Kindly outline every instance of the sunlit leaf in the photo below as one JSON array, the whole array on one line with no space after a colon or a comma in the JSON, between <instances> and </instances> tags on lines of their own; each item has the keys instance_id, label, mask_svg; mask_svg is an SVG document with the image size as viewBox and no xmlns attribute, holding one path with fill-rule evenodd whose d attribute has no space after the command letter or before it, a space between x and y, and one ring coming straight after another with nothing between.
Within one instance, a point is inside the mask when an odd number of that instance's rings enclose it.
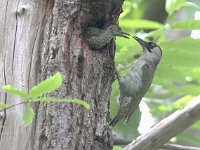
<instances>
[{"instance_id":1,"label":"sunlit leaf","mask_svg":"<svg viewBox=\"0 0 200 150\"><path fill-rule=\"evenodd\" d=\"M10 85L6 85L4 86L3 87L3 88L6 92L20 96L22 99L27 100L28 99L28 95L25 91L19 90L15 88Z\"/></svg>"},{"instance_id":2,"label":"sunlit leaf","mask_svg":"<svg viewBox=\"0 0 200 150\"><path fill-rule=\"evenodd\" d=\"M167 112L171 110L170 108L164 105L159 105L159 107L158 108L162 111Z\"/></svg>"},{"instance_id":3,"label":"sunlit leaf","mask_svg":"<svg viewBox=\"0 0 200 150\"><path fill-rule=\"evenodd\" d=\"M117 146L114 146L112 150L122 150L122 148Z\"/></svg>"},{"instance_id":4,"label":"sunlit leaf","mask_svg":"<svg viewBox=\"0 0 200 150\"><path fill-rule=\"evenodd\" d=\"M67 98L63 99L50 97L46 97L48 98L38 98L33 101L47 102L66 102L75 103L81 105L87 109L90 109L90 105L86 102L82 100L76 99L65 99Z\"/></svg>"},{"instance_id":5,"label":"sunlit leaf","mask_svg":"<svg viewBox=\"0 0 200 150\"><path fill-rule=\"evenodd\" d=\"M29 96L33 99L34 99L43 95L43 94L52 92L56 89L60 87L62 83L62 77L59 71L58 73L57 73L54 75L43 81L37 85L32 88L29 93Z\"/></svg>"},{"instance_id":6,"label":"sunlit leaf","mask_svg":"<svg viewBox=\"0 0 200 150\"><path fill-rule=\"evenodd\" d=\"M177 100L174 104L173 108L175 109L179 109L185 106L185 105L194 97L190 95L187 95Z\"/></svg>"},{"instance_id":7,"label":"sunlit leaf","mask_svg":"<svg viewBox=\"0 0 200 150\"><path fill-rule=\"evenodd\" d=\"M35 114L34 111L30 105L31 104L25 104L24 107L25 105L25 110L22 117L24 124L26 127L32 123L33 119Z\"/></svg>"}]
</instances>

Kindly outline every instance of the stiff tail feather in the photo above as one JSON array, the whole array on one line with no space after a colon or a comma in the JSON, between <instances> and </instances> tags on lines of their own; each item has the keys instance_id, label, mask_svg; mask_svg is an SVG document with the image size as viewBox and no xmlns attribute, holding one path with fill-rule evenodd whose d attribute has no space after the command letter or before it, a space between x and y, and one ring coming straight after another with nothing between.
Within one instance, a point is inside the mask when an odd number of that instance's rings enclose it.
<instances>
[{"instance_id":1,"label":"stiff tail feather","mask_svg":"<svg viewBox=\"0 0 200 150\"><path fill-rule=\"evenodd\" d=\"M131 114L129 113L126 118L124 124L127 125L129 120L131 116Z\"/></svg>"},{"instance_id":2,"label":"stiff tail feather","mask_svg":"<svg viewBox=\"0 0 200 150\"><path fill-rule=\"evenodd\" d=\"M120 118L119 114L118 113L110 123L109 125L113 127L119 122Z\"/></svg>"}]
</instances>

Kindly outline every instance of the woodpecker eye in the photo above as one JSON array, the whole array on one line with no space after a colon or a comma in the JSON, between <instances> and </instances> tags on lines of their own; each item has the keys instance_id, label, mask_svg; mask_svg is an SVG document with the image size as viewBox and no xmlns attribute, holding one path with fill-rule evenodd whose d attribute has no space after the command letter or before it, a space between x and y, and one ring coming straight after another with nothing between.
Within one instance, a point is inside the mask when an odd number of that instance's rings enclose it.
<instances>
[{"instance_id":1,"label":"woodpecker eye","mask_svg":"<svg viewBox=\"0 0 200 150\"><path fill-rule=\"evenodd\" d=\"M150 49L152 49L157 46L155 43L149 42L148 45Z\"/></svg>"}]
</instances>

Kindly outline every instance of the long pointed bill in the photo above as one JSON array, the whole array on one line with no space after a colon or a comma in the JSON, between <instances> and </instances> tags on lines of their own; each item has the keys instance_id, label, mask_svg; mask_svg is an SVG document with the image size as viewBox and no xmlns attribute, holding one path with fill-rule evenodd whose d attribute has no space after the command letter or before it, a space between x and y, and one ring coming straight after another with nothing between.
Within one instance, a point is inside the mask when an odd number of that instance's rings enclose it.
<instances>
[{"instance_id":1,"label":"long pointed bill","mask_svg":"<svg viewBox=\"0 0 200 150\"><path fill-rule=\"evenodd\" d=\"M118 36L130 39L131 38L127 37L131 35L125 32L122 31L119 33L115 35Z\"/></svg>"},{"instance_id":2,"label":"long pointed bill","mask_svg":"<svg viewBox=\"0 0 200 150\"><path fill-rule=\"evenodd\" d=\"M140 44L143 48L145 51L145 47L150 53L151 51L148 46L148 42L145 41L141 39L136 36L133 36L134 39L140 43Z\"/></svg>"}]
</instances>

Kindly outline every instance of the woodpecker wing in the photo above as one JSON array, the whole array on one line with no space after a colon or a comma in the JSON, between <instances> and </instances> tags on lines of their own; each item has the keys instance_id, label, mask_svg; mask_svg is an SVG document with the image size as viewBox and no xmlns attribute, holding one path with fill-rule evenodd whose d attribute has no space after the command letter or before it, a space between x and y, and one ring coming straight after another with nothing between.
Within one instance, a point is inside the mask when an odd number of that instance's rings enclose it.
<instances>
[{"instance_id":1,"label":"woodpecker wing","mask_svg":"<svg viewBox=\"0 0 200 150\"><path fill-rule=\"evenodd\" d=\"M123 96L132 96L130 97L134 96L137 91L139 91L142 86L142 68L145 64L145 63L138 61L135 62L137 63L134 63L125 75L124 77L120 78L119 82L120 88L120 95Z\"/></svg>"},{"instance_id":2,"label":"woodpecker wing","mask_svg":"<svg viewBox=\"0 0 200 150\"><path fill-rule=\"evenodd\" d=\"M134 97L133 97L130 105L129 108L128 115L127 113L125 124L129 121L130 117L137 109L141 100L144 96L151 85L153 78L154 74L154 70L150 66L151 64L147 62L148 63L144 63L144 64L141 69L142 69L142 75L141 79L142 81L142 85L139 90L139 91L136 92Z\"/></svg>"},{"instance_id":3,"label":"woodpecker wing","mask_svg":"<svg viewBox=\"0 0 200 150\"><path fill-rule=\"evenodd\" d=\"M142 60L138 60L131 68L126 74L123 78L120 79L120 93L121 99L119 105L119 113L123 114L124 116L125 118L126 116L125 124L127 124L131 116L137 109L141 100L142 99L149 88L151 84L154 75L154 71L150 65L151 65L151 63L147 61ZM130 97L129 98L129 99L126 98ZM125 112L126 110L126 114Z\"/></svg>"}]
</instances>

